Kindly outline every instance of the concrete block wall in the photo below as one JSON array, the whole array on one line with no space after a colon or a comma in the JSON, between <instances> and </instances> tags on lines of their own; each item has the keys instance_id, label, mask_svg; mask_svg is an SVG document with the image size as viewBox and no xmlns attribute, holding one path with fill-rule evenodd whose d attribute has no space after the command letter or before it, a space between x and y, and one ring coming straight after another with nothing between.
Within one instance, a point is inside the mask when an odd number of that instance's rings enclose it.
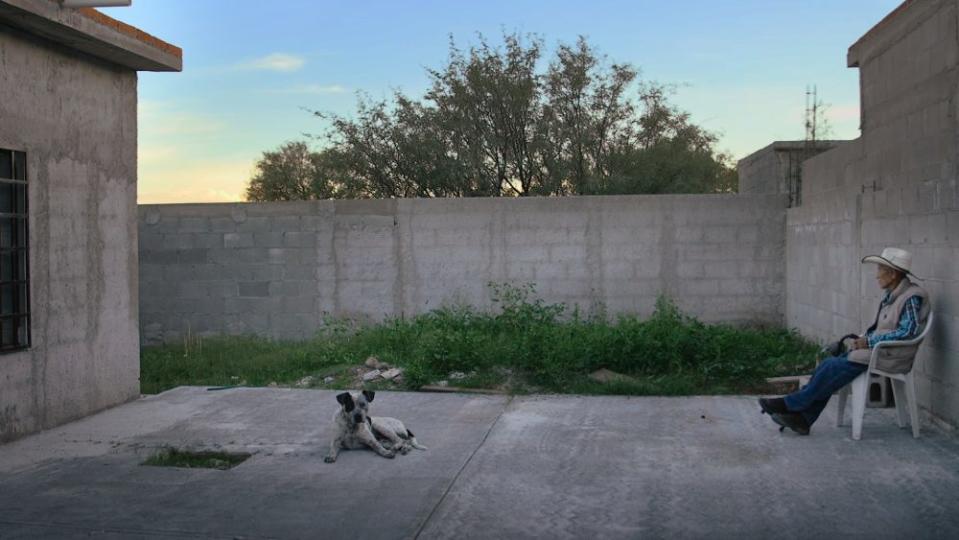
<instances>
[{"instance_id":1,"label":"concrete block wall","mask_svg":"<svg viewBox=\"0 0 959 540\"><path fill-rule=\"evenodd\" d=\"M791 185L794 181L790 177L799 167L799 163L847 142L836 140L821 140L816 142L796 141L776 141L742 159L737 163L738 181L738 192L745 194L791 194L799 187ZM798 201L790 201L793 205Z\"/></svg>"},{"instance_id":2,"label":"concrete block wall","mask_svg":"<svg viewBox=\"0 0 959 540\"><path fill-rule=\"evenodd\" d=\"M803 206L787 211L786 323L821 341L864 328L871 323L882 292L875 287L874 267L859 265L861 257L891 245L912 251L916 275L929 279L920 282L932 295L937 321L921 354L918 367L921 406L936 417L959 425L959 295L959 202L956 171L959 160L959 30L959 2L953 0L911 1L849 49L849 64L860 67L863 123L862 138L805 162Z\"/></svg>"},{"instance_id":3,"label":"concrete block wall","mask_svg":"<svg viewBox=\"0 0 959 540\"><path fill-rule=\"evenodd\" d=\"M535 284L539 296L549 302L563 302L587 311L602 306L610 313L651 314L658 293L670 293L682 309L704 320L777 325L783 322L785 195L702 195L489 199L423 199L140 206L141 336L144 344L180 341L187 331L201 335L251 333L279 338L310 337L328 315L374 320L423 313L449 303L464 303L484 309L491 307L488 283Z\"/></svg>"},{"instance_id":4,"label":"concrete block wall","mask_svg":"<svg viewBox=\"0 0 959 540\"><path fill-rule=\"evenodd\" d=\"M54 426L139 396L139 364L136 214L136 73L101 63L0 25L0 147L26 152L28 173L31 322L32 344L28 350L0 355L0 442Z\"/></svg>"}]
</instances>

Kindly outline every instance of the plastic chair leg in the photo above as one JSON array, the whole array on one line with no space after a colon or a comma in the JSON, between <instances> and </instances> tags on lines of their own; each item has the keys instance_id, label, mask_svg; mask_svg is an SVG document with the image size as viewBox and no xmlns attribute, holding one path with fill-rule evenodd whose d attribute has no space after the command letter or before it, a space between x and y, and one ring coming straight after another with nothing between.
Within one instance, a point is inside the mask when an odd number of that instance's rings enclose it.
<instances>
[{"instance_id":1,"label":"plastic chair leg","mask_svg":"<svg viewBox=\"0 0 959 540\"><path fill-rule=\"evenodd\" d=\"M862 426L868 391L869 375L867 371L855 378L850 385L852 388L852 438L855 440L861 440Z\"/></svg>"},{"instance_id":2,"label":"plastic chair leg","mask_svg":"<svg viewBox=\"0 0 959 540\"><path fill-rule=\"evenodd\" d=\"M849 384L838 391L837 402L836 427L842 427L844 419L844 415L846 406L847 398L849 394Z\"/></svg>"},{"instance_id":3,"label":"plastic chair leg","mask_svg":"<svg viewBox=\"0 0 959 540\"><path fill-rule=\"evenodd\" d=\"M908 399L904 381L897 379L891 379L894 400L895 400L897 424L899 428L905 427Z\"/></svg>"},{"instance_id":4,"label":"plastic chair leg","mask_svg":"<svg viewBox=\"0 0 959 540\"><path fill-rule=\"evenodd\" d=\"M913 434L914 438L919 438L920 434L920 429L918 409L918 403L916 397L916 391L913 373L910 371L906 376L905 386L908 397L908 405Z\"/></svg>"}]
</instances>

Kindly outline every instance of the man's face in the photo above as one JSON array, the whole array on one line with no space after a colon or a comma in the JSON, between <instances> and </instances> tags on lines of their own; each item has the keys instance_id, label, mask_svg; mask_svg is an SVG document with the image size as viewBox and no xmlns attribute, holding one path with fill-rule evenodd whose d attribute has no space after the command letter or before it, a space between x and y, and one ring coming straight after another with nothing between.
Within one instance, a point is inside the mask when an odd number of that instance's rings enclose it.
<instances>
[{"instance_id":1,"label":"man's face","mask_svg":"<svg viewBox=\"0 0 959 540\"><path fill-rule=\"evenodd\" d=\"M877 265L876 279L880 288L887 289L891 287L896 280L897 272L889 267L882 265Z\"/></svg>"}]
</instances>

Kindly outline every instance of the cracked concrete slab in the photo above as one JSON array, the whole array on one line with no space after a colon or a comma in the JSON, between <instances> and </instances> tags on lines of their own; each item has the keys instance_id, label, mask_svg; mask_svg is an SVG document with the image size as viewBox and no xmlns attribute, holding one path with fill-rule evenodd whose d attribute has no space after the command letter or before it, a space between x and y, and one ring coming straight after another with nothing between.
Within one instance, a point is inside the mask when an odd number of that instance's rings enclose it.
<instances>
[{"instance_id":1,"label":"cracked concrete slab","mask_svg":"<svg viewBox=\"0 0 959 540\"><path fill-rule=\"evenodd\" d=\"M793 537L852 535L948 538L959 536L959 441L953 434L927 428L919 441L897 427L890 411L868 410L862 442L851 441L848 427L836 429L831 408L807 438L779 432L750 397L641 398L562 396L500 396L380 392L374 402L374 413L402 418L430 450L386 460L368 451L343 451L335 465L322 462L332 435L331 417L337 406L334 391L252 388L211 391L196 387L181 387L0 447L0 538L525 538L602 538ZM166 444L183 448L253 452L253 457L230 471L139 466L139 462Z\"/></svg>"}]
</instances>

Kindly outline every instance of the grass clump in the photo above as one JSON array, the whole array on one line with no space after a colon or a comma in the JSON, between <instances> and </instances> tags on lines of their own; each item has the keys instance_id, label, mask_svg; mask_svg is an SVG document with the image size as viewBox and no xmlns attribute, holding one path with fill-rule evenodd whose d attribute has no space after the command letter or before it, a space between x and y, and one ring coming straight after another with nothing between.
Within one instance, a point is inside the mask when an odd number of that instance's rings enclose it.
<instances>
[{"instance_id":1,"label":"grass clump","mask_svg":"<svg viewBox=\"0 0 959 540\"><path fill-rule=\"evenodd\" d=\"M410 390L448 377L451 372L466 372L467 378L450 383L467 387L498 387L514 392L549 392L599 394L676 395L747 393L763 389L765 377L811 371L817 347L791 331L779 329L757 329L705 324L684 314L667 297L659 297L653 315L644 321L634 316L620 316L610 320L601 314L586 316L561 304L549 304L535 297L533 286L490 285L495 309L485 313L468 306L444 307L416 317L392 319L378 325L355 325L347 321L329 321L312 341L278 342L254 338L224 338L205 341L201 351L188 356L176 347L145 348L141 356L144 392L158 391L182 384L231 384L239 379L248 385L265 385L272 381L291 382L307 375L341 374L347 366L358 364L371 355L404 369L404 383ZM587 378L590 373L602 367L630 377L602 384Z\"/></svg>"},{"instance_id":2,"label":"grass clump","mask_svg":"<svg viewBox=\"0 0 959 540\"><path fill-rule=\"evenodd\" d=\"M236 466L250 457L248 453L233 453L206 451L194 452L172 448L163 449L147 459L140 465L186 468L209 468L221 470L226 470Z\"/></svg>"}]
</instances>

